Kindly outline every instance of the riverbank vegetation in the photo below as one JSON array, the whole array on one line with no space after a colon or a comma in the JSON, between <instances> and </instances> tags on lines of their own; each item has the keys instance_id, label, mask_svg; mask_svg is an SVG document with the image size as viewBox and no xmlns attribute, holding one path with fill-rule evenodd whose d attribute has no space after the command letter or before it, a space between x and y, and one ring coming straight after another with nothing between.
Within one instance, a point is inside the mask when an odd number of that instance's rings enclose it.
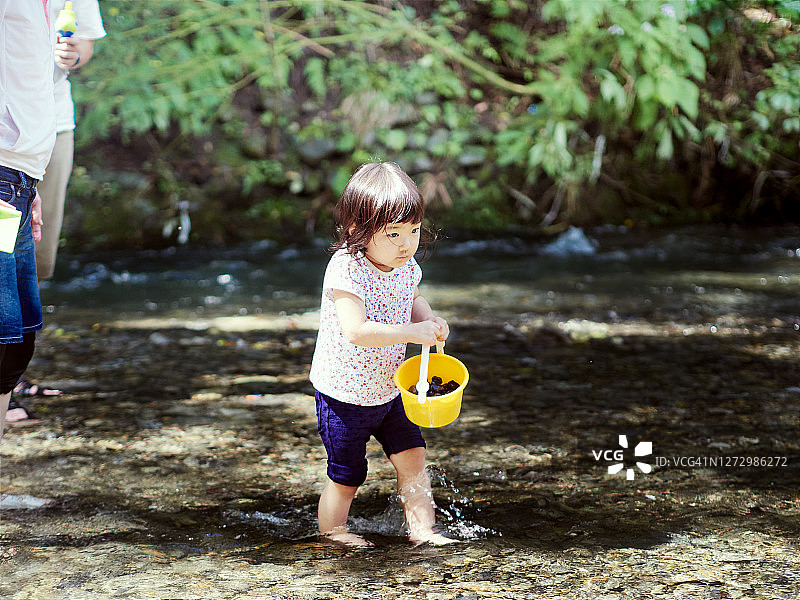
<instances>
[{"instance_id":1,"label":"riverbank vegetation","mask_svg":"<svg viewBox=\"0 0 800 600\"><path fill-rule=\"evenodd\" d=\"M285 242L330 235L330 208L355 167L369 160L395 160L413 175L429 205L429 215L452 235L538 234L569 225L625 224L630 226L720 222L798 221L800 188L800 1L705 0L572 2L568 0L392 0L370 3L353 0L122 0L101 5L109 36L97 43L97 60L71 77L79 112L77 164L71 183L65 238L71 247L150 247L178 243L236 243L265 237Z\"/></svg>"}]
</instances>

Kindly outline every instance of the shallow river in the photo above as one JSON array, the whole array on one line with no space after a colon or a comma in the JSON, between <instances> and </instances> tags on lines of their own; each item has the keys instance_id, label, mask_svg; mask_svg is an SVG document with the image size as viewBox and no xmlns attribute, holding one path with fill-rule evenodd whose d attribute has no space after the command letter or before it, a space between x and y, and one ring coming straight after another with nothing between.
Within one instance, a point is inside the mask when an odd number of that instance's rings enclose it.
<instances>
[{"instance_id":1,"label":"shallow river","mask_svg":"<svg viewBox=\"0 0 800 600\"><path fill-rule=\"evenodd\" d=\"M425 262L422 292L452 326L447 351L463 360L471 372L460 417L451 426L425 430L440 524L461 543L445 549L413 547L405 541L390 467L377 446L370 446L370 476L353 506L351 527L378 544L372 551L354 551L326 543L316 537L315 506L325 473L307 377L326 248L280 249L270 244L222 251L182 249L141 254L61 257L57 276L42 289L47 321L29 375L66 393L62 396L25 400L36 421L11 427L0 445L0 494L10 494L18 506L0 506L0 596L11 598L435 598L439 599L524 598L798 598L800 420L800 228L757 229L701 228L642 233L608 228L583 232L574 230L545 245L512 240L459 243L443 239Z\"/></svg>"},{"instance_id":2,"label":"shallow river","mask_svg":"<svg viewBox=\"0 0 800 600\"><path fill-rule=\"evenodd\" d=\"M639 318L711 323L724 315L737 314L746 318L797 318L798 274L800 270L800 230L794 228L755 230L702 228L650 233L607 228L586 233L574 229L549 244L533 244L515 240L464 242L439 241L432 255L423 262L425 290L437 307L462 320L484 316L495 321L530 312L556 320L574 318L615 322ZM156 317L199 318L218 316L295 313L317 309L321 276L327 257L323 242L313 249L278 249L268 241L248 249L213 251L183 249L121 255L61 257L56 278L43 289L43 301L56 321L89 315L105 319Z\"/></svg>"}]
</instances>

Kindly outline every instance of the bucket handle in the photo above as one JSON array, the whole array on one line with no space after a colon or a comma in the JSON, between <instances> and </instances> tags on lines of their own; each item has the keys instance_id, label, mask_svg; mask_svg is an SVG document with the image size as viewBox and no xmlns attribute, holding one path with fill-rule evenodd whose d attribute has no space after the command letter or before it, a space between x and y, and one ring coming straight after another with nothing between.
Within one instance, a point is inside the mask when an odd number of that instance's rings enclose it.
<instances>
[{"instance_id":1,"label":"bucket handle","mask_svg":"<svg viewBox=\"0 0 800 600\"><path fill-rule=\"evenodd\" d=\"M419 378L416 385L418 400L420 404L426 404L426 395L429 388L429 384L427 378L428 374L429 356L430 347L423 344L421 354Z\"/></svg>"},{"instance_id":2,"label":"bucket handle","mask_svg":"<svg viewBox=\"0 0 800 600\"><path fill-rule=\"evenodd\" d=\"M416 385L418 401L421 404L425 404L427 400L427 393L429 389L429 384L427 379L428 375L429 355L430 347L426 345L422 345L420 365L420 373L418 381ZM436 347L437 353L444 355L444 341L436 341Z\"/></svg>"}]
</instances>

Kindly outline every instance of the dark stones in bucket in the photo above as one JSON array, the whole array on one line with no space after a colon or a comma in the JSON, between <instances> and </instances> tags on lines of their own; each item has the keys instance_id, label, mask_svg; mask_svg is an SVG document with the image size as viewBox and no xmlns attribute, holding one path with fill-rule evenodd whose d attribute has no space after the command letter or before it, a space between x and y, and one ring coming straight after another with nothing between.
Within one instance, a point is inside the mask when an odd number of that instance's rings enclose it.
<instances>
[{"instance_id":1,"label":"dark stones in bucket","mask_svg":"<svg viewBox=\"0 0 800 600\"><path fill-rule=\"evenodd\" d=\"M451 379L447 383L443 383L442 377L437 376L433 376L429 383L430 386L427 395L429 397L440 396L448 394L457 390L460 384ZM411 385L408 390L411 394L418 394L416 387L416 385Z\"/></svg>"}]
</instances>

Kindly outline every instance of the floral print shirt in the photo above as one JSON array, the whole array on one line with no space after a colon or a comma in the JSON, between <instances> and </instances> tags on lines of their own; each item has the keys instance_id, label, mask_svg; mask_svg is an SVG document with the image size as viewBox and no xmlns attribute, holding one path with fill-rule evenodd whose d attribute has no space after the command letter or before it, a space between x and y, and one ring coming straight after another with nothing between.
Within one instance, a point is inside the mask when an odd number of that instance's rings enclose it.
<instances>
[{"instance_id":1,"label":"floral print shirt","mask_svg":"<svg viewBox=\"0 0 800 600\"><path fill-rule=\"evenodd\" d=\"M422 271L413 257L401 267L388 272L381 271L362 255L355 259L343 248L334 254L327 267L323 282L319 331L311 368L310 379L315 389L339 401L358 405L371 406L387 403L400 394L393 380L394 373L405 358L406 343L374 348L354 345L346 340L338 319L333 298L333 289L351 293L365 302L367 320L387 324L404 324L410 322L415 289L422 277Z\"/></svg>"}]
</instances>

